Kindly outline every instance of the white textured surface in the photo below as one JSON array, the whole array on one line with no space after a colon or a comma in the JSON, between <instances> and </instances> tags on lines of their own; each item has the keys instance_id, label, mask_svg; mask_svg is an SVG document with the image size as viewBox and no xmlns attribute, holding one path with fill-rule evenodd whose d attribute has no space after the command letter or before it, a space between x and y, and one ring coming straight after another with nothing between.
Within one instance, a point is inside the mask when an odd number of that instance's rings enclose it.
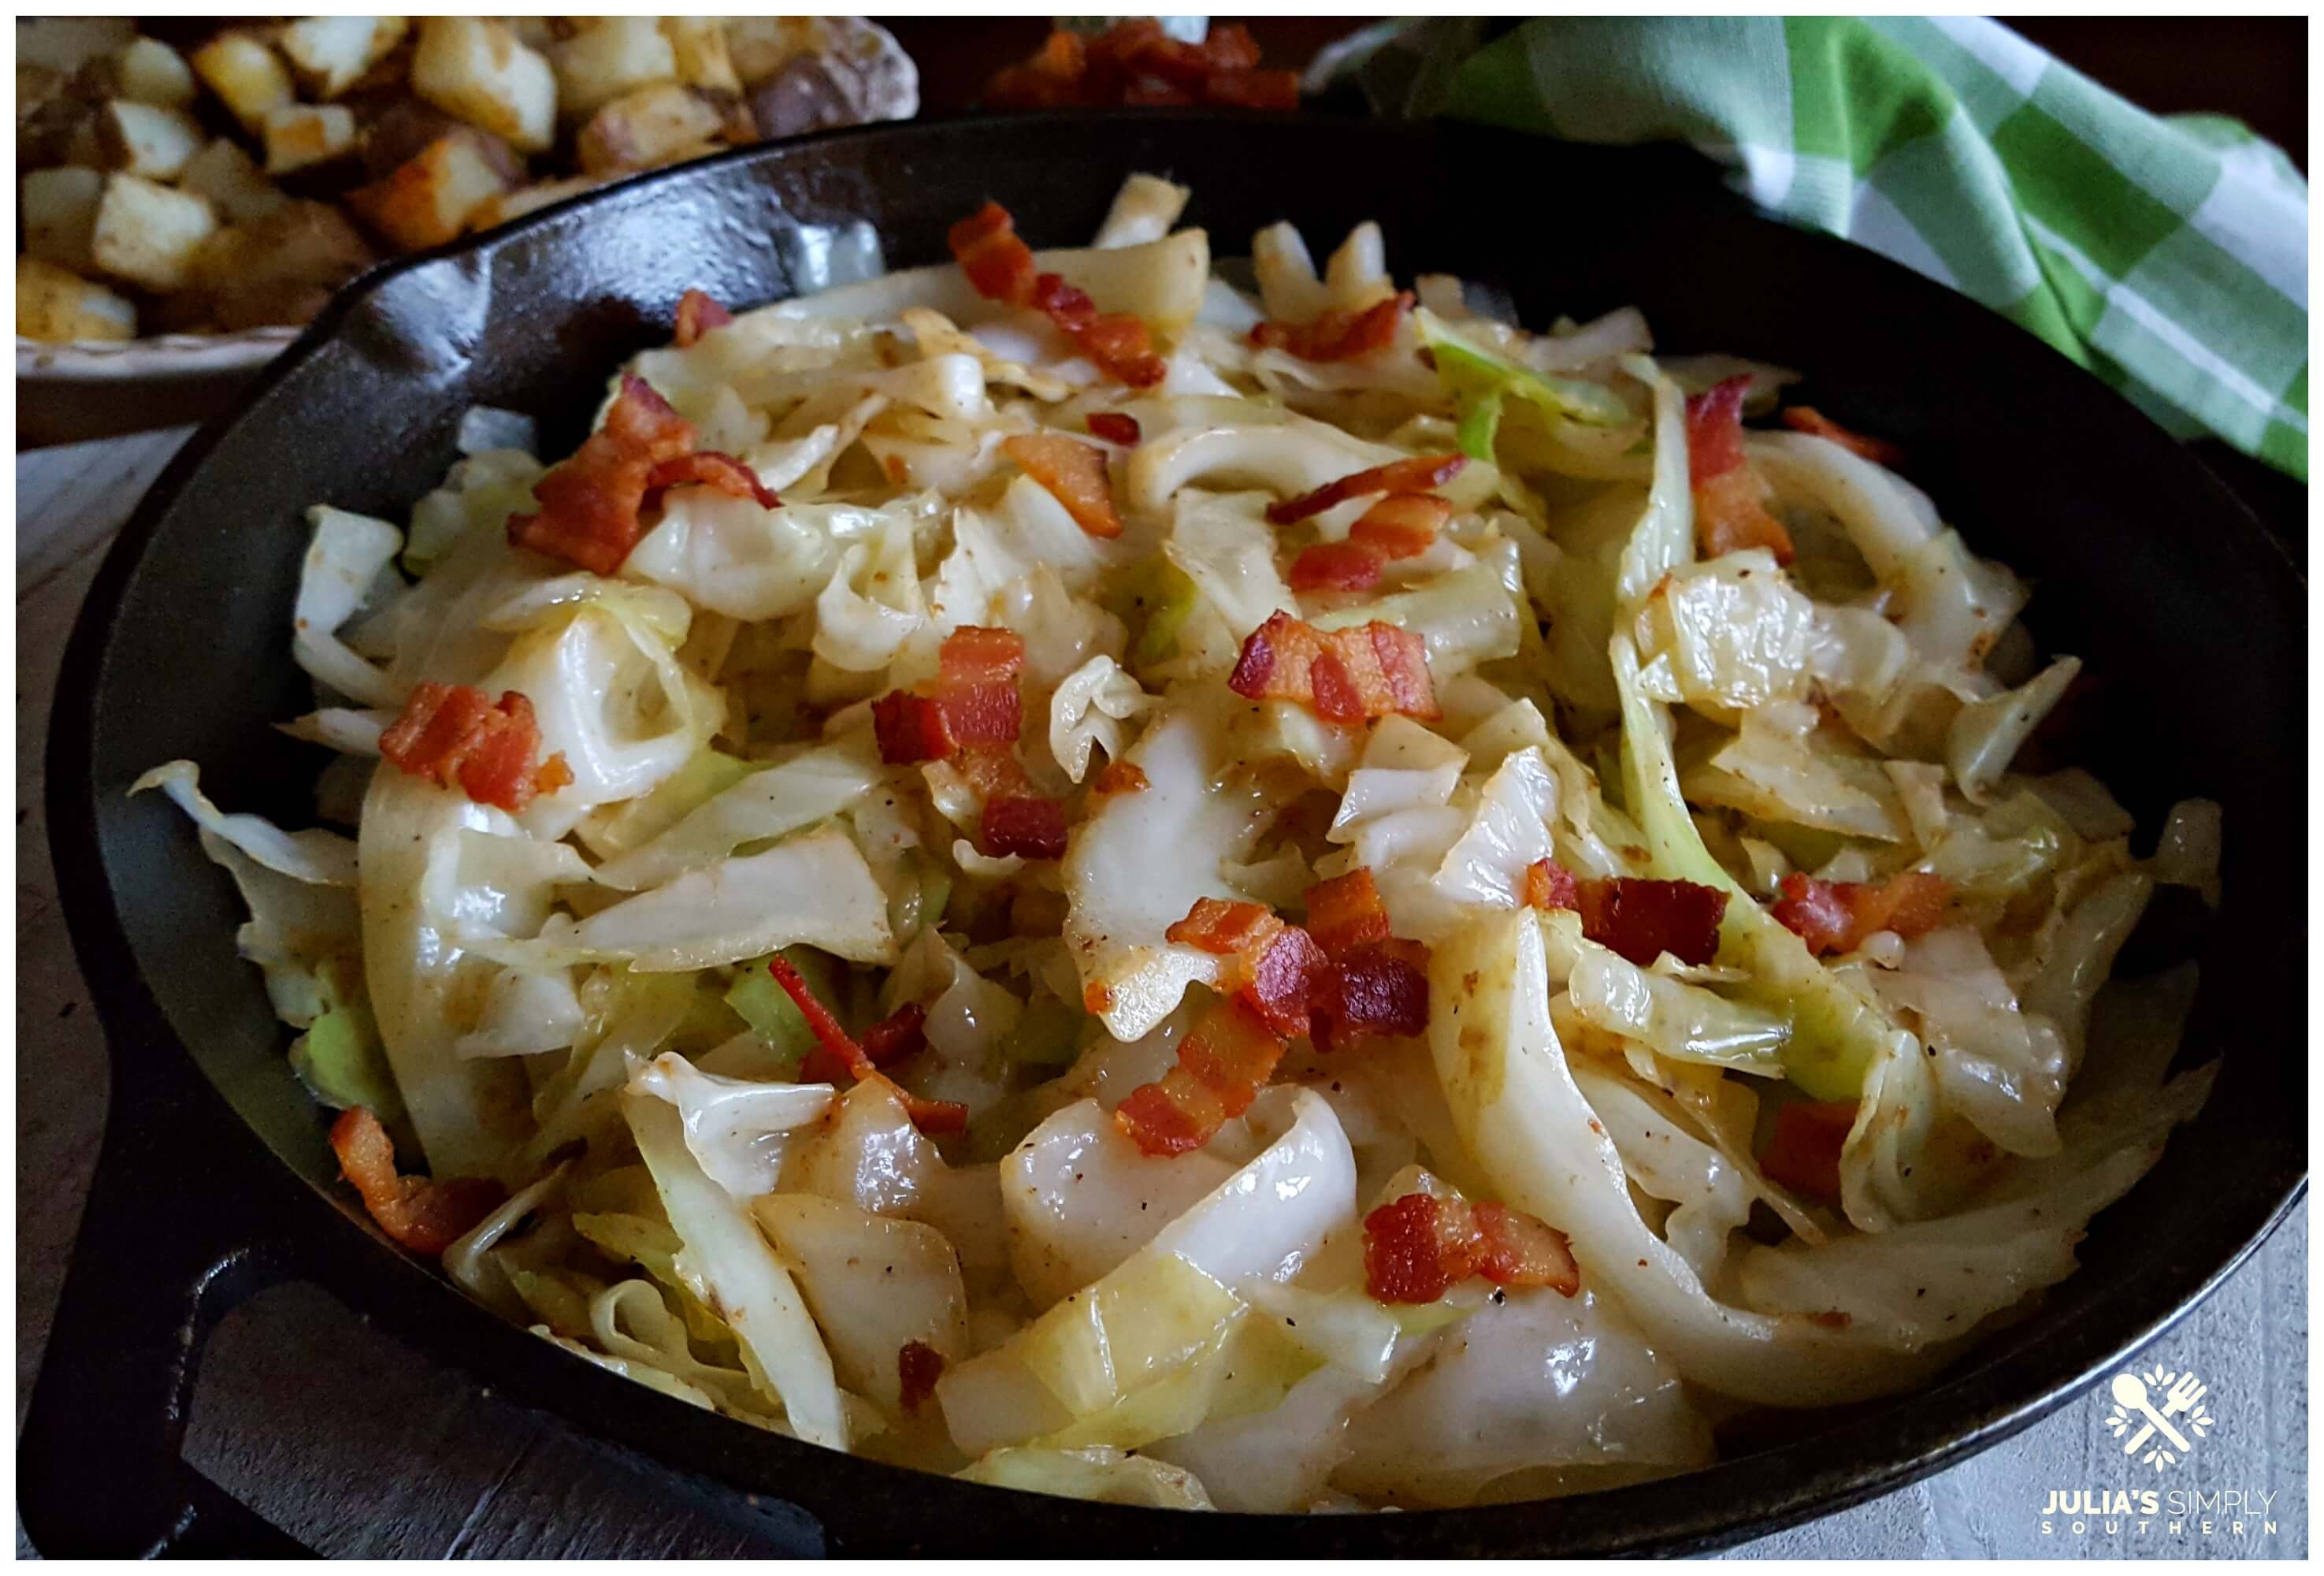
<instances>
[{"instance_id":1,"label":"white textured surface","mask_svg":"<svg viewBox=\"0 0 2324 1576\"><path fill-rule=\"evenodd\" d=\"M310 1287L271 1292L230 1317L208 1348L188 1443L189 1460L310 1545L333 1554L639 1557L746 1555L757 1551L743 1534L699 1509L674 1503L650 1476L477 1389L471 1380L410 1353ZM2219 1424L2186 1461L2162 1478L2126 1460L2102 1426L2107 1405L2097 1394L1983 1455L1877 1501L1742 1546L1731 1557L1893 1558L2303 1556L2307 1546L2307 1234L2305 1207L2204 1307L2141 1359L2200 1374ZM103 545L184 434L165 432L18 458L18 1399L29 1395L93 1163L107 1083L102 1046L58 917L39 799L42 741L60 650ZM2215 1493L2228 1489L2273 1495L2273 1534L2153 1526L2043 1534L2041 1511L2050 1490L2144 1486Z\"/></svg>"}]
</instances>

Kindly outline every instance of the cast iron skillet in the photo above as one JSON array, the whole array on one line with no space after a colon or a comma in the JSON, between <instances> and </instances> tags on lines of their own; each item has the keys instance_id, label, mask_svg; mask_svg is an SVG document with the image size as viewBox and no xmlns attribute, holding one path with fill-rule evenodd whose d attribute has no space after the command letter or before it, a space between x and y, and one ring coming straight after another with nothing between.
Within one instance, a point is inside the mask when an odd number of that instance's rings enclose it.
<instances>
[{"instance_id":1,"label":"cast iron skillet","mask_svg":"<svg viewBox=\"0 0 2324 1576\"><path fill-rule=\"evenodd\" d=\"M2303 587L2277 549L2194 461L2107 388L1998 318L1868 253L1757 218L1690 154L1582 148L1477 131L1149 113L880 128L750 152L634 181L361 282L161 478L104 566L68 652L49 760L54 850L72 933L110 1039L114 1097L103 1157L21 1447L22 1515L44 1553L290 1552L297 1546L185 1466L178 1451L195 1358L223 1310L271 1280L304 1277L504 1392L661 1464L791 1552L1379 1555L1664 1553L1708 1548L1849 1505L1987 1446L2088 1392L2095 1377L2183 1313L2263 1239L2305 1184L2304 945L2296 904L2265 901L2304 853ZM2098 1220L2077 1274L2041 1310L1918 1394L1727 1442L1730 1458L1698 1475L1549 1504L1387 1516L1194 1516L1034 1497L909 1473L792 1443L644 1391L499 1321L373 1233L335 1179L321 1119L290 1074L256 971L235 959L235 897L174 808L123 792L149 765L189 756L218 802L305 824L319 755L270 727L309 703L285 636L310 503L401 517L451 462L459 414L477 402L535 413L552 453L578 440L611 367L668 333L674 300L689 284L740 306L790 294L793 227L869 219L898 266L942 259L945 226L991 195L1043 245L1092 235L1123 174L1172 172L1225 254L1280 216L1326 245L1363 218L1383 221L1398 273L1442 269L1505 286L1531 324L1639 304L1666 350L1728 350L1808 369L1807 396L1838 420L1892 437L1970 541L2034 580L2035 633L2099 673L2086 759L2154 832L2162 806L2190 792L2226 802L2227 904L2212 931L2188 1058L2227 1057L2212 1102L2139 1189Z\"/></svg>"}]
</instances>

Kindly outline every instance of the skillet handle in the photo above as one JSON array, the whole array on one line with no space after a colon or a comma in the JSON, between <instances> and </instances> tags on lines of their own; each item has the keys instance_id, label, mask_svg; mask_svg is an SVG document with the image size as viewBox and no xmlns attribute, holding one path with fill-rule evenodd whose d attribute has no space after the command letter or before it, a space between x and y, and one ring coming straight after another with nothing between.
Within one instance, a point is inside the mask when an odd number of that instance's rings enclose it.
<instances>
[{"instance_id":1,"label":"skillet handle","mask_svg":"<svg viewBox=\"0 0 2324 1576\"><path fill-rule=\"evenodd\" d=\"M188 1153L189 1103L217 1099L214 1090L189 1089L190 1070L180 1054L115 1043L111 1112L88 1199L20 1441L19 1508L24 1531L46 1557L315 1557L314 1552L270 1524L183 1460L181 1447L200 1351L218 1323L237 1303L290 1273L261 1223L271 1215L228 1156Z\"/></svg>"}]
</instances>

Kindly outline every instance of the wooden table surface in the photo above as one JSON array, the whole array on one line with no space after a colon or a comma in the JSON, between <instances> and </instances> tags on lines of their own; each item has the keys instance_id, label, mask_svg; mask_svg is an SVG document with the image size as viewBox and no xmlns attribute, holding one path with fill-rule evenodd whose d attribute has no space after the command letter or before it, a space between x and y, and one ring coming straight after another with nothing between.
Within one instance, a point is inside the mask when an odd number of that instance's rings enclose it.
<instances>
[{"instance_id":1,"label":"wooden table surface","mask_svg":"<svg viewBox=\"0 0 2324 1576\"><path fill-rule=\"evenodd\" d=\"M197 1467L314 1548L339 1556L706 1557L764 1553L748 1535L695 1506L671 1504L650 1477L623 1459L405 1349L312 1286L284 1286L230 1315L206 1351L186 1451ZM2156 1358L2209 1377L2222 1429L2173 1480L2190 1488L2255 1488L2276 1495L2273 1536L2043 1536L2038 1514L2049 1488L2121 1484L2123 1459L2099 1426L2105 1403L2095 1395L1981 1456L1864 1506L1746 1545L1742 1554L1827 1557L2258 1554L2297 1558L2306 1550L2306 1219L2304 1209L2195 1316L2155 1349ZM20 1427L95 1159L108 1081L103 1045L60 919L41 803L42 748L60 648L104 550L137 498L188 433L180 429L18 457L18 1001L17 1388Z\"/></svg>"}]
</instances>

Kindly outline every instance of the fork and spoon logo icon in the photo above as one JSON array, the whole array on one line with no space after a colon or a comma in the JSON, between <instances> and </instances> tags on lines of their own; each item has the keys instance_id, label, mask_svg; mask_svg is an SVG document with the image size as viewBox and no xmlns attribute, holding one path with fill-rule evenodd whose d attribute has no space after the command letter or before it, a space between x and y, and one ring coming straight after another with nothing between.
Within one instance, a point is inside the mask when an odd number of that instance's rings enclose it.
<instances>
[{"instance_id":1,"label":"fork and spoon logo icon","mask_svg":"<svg viewBox=\"0 0 2324 1576\"><path fill-rule=\"evenodd\" d=\"M2176 1374L2158 1367L2144 1375L2124 1372L2114 1377L2109 1387L2115 1404L2106 1423L2114 1437L2125 1440L2123 1451L2162 1472L2192 1451L2195 1441L2205 1437L2216 1420L2201 1404L2209 1389L2191 1370Z\"/></svg>"}]
</instances>

